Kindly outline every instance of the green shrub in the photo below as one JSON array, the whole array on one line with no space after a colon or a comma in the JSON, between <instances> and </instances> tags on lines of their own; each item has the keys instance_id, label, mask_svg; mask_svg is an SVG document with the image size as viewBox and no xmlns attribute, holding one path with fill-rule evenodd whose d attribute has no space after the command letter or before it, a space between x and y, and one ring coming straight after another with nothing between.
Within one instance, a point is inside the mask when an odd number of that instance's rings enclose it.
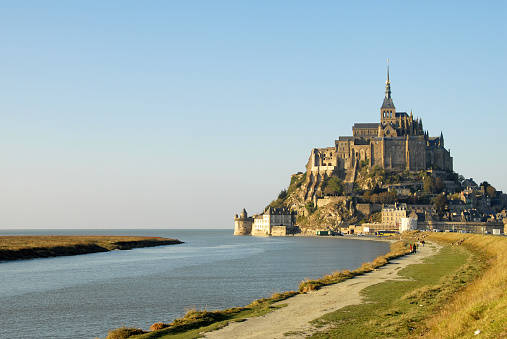
<instances>
[{"instance_id":1,"label":"green shrub","mask_svg":"<svg viewBox=\"0 0 507 339\"><path fill-rule=\"evenodd\" d=\"M132 328L122 327L111 331L110 330L106 338L107 339L125 339L135 335L147 333L142 330L137 328Z\"/></svg>"}]
</instances>

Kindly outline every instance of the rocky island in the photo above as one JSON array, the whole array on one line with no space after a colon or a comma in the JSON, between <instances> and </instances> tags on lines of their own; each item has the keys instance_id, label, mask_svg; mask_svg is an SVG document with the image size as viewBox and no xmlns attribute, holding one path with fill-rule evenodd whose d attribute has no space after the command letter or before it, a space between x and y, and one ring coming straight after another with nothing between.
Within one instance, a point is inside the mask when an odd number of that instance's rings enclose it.
<instances>
[{"instance_id":1,"label":"rocky island","mask_svg":"<svg viewBox=\"0 0 507 339\"><path fill-rule=\"evenodd\" d=\"M380 231L398 232L402 229L437 230L444 231L489 234L506 233L503 220L507 220L507 195L497 190L486 181L478 184L471 178L467 179L454 171L450 150L445 148L443 132L438 136L431 136L423 127L422 118L415 118L413 112L398 112L392 99L388 65L385 95L379 113L379 123L355 123L352 128L352 136L340 136L331 147L312 149L305 171L292 175L289 187L281 192L262 212L249 217L245 209L235 217L235 235L267 235L282 236L300 233L308 235L323 234L374 234Z\"/></svg>"}]
</instances>

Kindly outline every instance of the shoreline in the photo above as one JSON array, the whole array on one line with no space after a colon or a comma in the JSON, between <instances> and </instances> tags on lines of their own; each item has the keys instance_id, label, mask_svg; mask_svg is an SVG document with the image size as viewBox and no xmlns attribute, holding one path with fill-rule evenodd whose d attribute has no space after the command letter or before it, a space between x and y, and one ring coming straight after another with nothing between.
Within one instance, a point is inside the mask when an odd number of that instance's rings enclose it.
<instances>
[{"instance_id":1,"label":"shoreline","mask_svg":"<svg viewBox=\"0 0 507 339\"><path fill-rule=\"evenodd\" d=\"M114 250L128 250L136 248L164 246L184 243L177 239L173 239L157 237L121 236L0 236L0 263L8 261L55 257L62 256L71 256L113 251Z\"/></svg>"},{"instance_id":2,"label":"shoreline","mask_svg":"<svg viewBox=\"0 0 507 339\"><path fill-rule=\"evenodd\" d=\"M287 301L297 297L307 298L322 290L332 286L340 286L347 281L351 281L384 267L387 264L395 260L402 260L406 257L409 257L406 242L393 239L384 239L376 237L359 237L350 235L348 236L337 236L336 239L352 239L365 238L359 240L368 241L380 241L390 243L390 248L388 252L375 258L372 262L364 263L353 271L345 270L341 272L337 271L330 274L325 275L321 278L316 280L302 280L298 291L292 291L277 293L268 298L255 300L249 305L242 307L235 307L223 310L209 311L190 310L183 318L174 319L172 323L168 324L160 322L154 323L148 331L137 328L129 328L123 327L109 332L107 338L113 338L121 333L125 334L132 330L137 334L147 334L150 339L149 334L153 331L160 330L159 336L165 337L164 334L170 334L191 332L195 329L200 328L199 335L202 335L216 332L201 332L205 327L214 324L221 328L228 324L218 325L223 321L223 313L226 317L233 316L225 323L234 323L233 317L241 322L251 319L263 318L272 313L272 309L282 307ZM240 316L236 318L235 313L246 311L249 315L258 305L264 305L271 311L263 316ZM210 319L210 314L216 314L216 318L212 315ZM308 237L323 237L310 235ZM228 334L224 337L231 337ZM234 334L232 337L239 337ZM266 337L263 335L258 338ZM254 314L259 311L253 311ZM188 338L192 337L192 333Z\"/></svg>"},{"instance_id":3,"label":"shoreline","mask_svg":"<svg viewBox=\"0 0 507 339\"><path fill-rule=\"evenodd\" d=\"M283 306L263 316L248 318L240 322L231 322L219 329L214 331L203 333L204 338L222 338L226 337L251 338L303 338L323 329L309 322L326 314L350 305L357 305L363 303L363 298L359 293L364 289L369 286L391 280L401 280L397 273L401 269L413 264L417 264L439 252L442 246L433 243L429 244L416 253L406 255L390 260L387 264L372 271L364 273L338 283L327 285L308 293L300 293L285 300L274 303L273 306Z\"/></svg>"},{"instance_id":4,"label":"shoreline","mask_svg":"<svg viewBox=\"0 0 507 339\"><path fill-rule=\"evenodd\" d=\"M405 289L405 303L398 304L399 295L387 293L387 297L393 300L388 313L369 311L375 322L384 321L397 321L405 326L413 315L418 319L407 332L434 337L465 337L479 330L488 338L503 337L506 333L502 324L507 324L504 311L507 305L503 287L507 280L505 247L507 237L461 234L428 234L415 231L405 235L399 244L419 243L425 239L426 246L419 246L417 253L395 256L394 248L402 249L397 244L391 245L391 256L379 257L372 263L366 263L355 271L337 271L316 281L304 281L305 286L300 286L300 292L275 293L271 298L257 300L244 307L213 311L190 310L183 318L176 319L170 324L154 323L148 332L137 328L121 328L110 332L107 338L137 330L138 338L168 338L175 334L182 338L204 337L209 338L237 337L248 338L305 338L317 332L333 334L333 321L342 321L343 317L337 320L322 320L348 305L352 306L369 307L358 293L369 285L382 286L382 282L395 281L399 283L422 280L427 277L424 285L413 290ZM439 283L441 275L447 272L429 267L418 273L420 278L413 278L419 268L406 277L397 275L401 268L421 263L434 256L440 256L441 250L454 252L465 251L467 259L455 267L456 271L447 277L443 283ZM485 311L471 321L470 313L482 306ZM440 259L432 264L431 260L428 265L439 263L440 267L449 267L450 261ZM426 306L428 310L421 319L417 314ZM372 330L377 329L368 319L363 325L373 326ZM355 326L357 315L348 326ZM455 265L462 259L454 255ZM381 239L393 242L397 239ZM350 304L335 304L344 301ZM357 328L358 333L365 329ZM408 309L403 312L402 306ZM438 292L435 300L434 292ZM326 321L332 326L327 326Z\"/></svg>"},{"instance_id":5,"label":"shoreline","mask_svg":"<svg viewBox=\"0 0 507 339\"><path fill-rule=\"evenodd\" d=\"M398 233L398 236L380 237L373 235L364 235L360 236L351 234L345 234L341 236L326 236L314 235L296 234L295 237L300 237L323 238L327 238L346 239L353 240L374 241L387 242L392 243L401 240Z\"/></svg>"}]
</instances>

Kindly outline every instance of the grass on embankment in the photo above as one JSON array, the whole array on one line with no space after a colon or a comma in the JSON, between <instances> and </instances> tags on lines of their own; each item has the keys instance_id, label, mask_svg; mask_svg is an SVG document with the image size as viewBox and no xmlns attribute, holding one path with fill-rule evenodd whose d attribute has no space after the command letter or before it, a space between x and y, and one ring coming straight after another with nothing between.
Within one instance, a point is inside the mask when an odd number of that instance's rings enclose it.
<instances>
[{"instance_id":1,"label":"grass on embankment","mask_svg":"<svg viewBox=\"0 0 507 339\"><path fill-rule=\"evenodd\" d=\"M111 251L112 250L122 250L143 247L147 247L176 244L182 243L179 240L156 237L116 236L0 236L0 261L8 260L27 259L45 257L64 256Z\"/></svg>"},{"instance_id":2,"label":"grass on embankment","mask_svg":"<svg viewBox=\"0 0 507 339\"><path fill-rule=\"evenodd\" d=\"M224 310L208 311L206 310L200 311L193 309L188 311L183 318L174 320L171 324L156 323L151 326L152 332L146 333L140 329L123 327L109 332L106 339L119 339L130 338L143 339L166 338L179 339L200 337L199 333L216 330L227 325L228 322L235 321L243 321L247 318L261 316L283 306L272 306L273 303L286 299L298 293L296 292L286 292L284 293L276 293L269 298L257 300L245 307L237 307Z\"/></svg>"},{"instance_id":3,"label":"grass on embankment","mask_svg":"<svg viewBox=\"0 0 507 339\"><path fill-rule=\"evenodd\" d=\"M465 247L474 253L478 253L475 257L479 261L473 264L484 269L479 278L469 283L457 294L453 298L452 302L447 303L433 316L428 319L426 323L428 337L443 338L452 338L475 337L476 330L480 330L480 338L507 338L507 237L451 234L434 234L431 239Z\"/></svg>"},{"instance_id":4,"label":"grass on embankment","mask_svg":"<svg viewBox=\"0 0 507 339\"><path fill-rule=\"evenodd\" d=\"M316 334L312 338L414 337L419 336L434 338L472 338L479 329L481 337L492 338L506 337L507 317L506 273L507 261L506 254L507 238L501 237L459 234L436 234L414 233L419 238L427 236L427 239L452 246L446 246L436 255L425 260L423 264L412 265L400 271L399 275L411 280L399 281L390 281L372 286L361 291L365 298L365 304L347 307L326 315L315 322L318 325L326 325L332 328Z\"/></svg>"}]
</instances>

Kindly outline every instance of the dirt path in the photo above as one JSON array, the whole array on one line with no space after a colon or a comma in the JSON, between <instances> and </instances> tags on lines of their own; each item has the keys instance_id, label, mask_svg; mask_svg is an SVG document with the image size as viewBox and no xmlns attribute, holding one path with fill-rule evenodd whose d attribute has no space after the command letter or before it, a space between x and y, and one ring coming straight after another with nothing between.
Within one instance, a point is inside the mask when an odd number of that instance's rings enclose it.
<instances>
[{"instance_id":1,"label":"dirt path","mask_svg":"<svg viewBox=\"0 0 507 339\"><path fill-rule=\"evenodd\" d=\"M317 330L309 322L324 315L349 305L362 304L362 298L359 293L364 288L387 280L404 279L396 274L401 269L412 264L420 263L422 259L434 254L441 248L433 243L427 243L425 247L419 247L417 253L408 255L398 259L391 260L389 264L377 270L345 281L337 284L324 287L317 291L305 294L301 294L278 303L289 305L261 317L249 318L245 321L236 323L231 323L222 329L204 334L206 338L304 338ZM283 335L289 332L298 334L288 336Z\"/></svg>"}]
</instances>

